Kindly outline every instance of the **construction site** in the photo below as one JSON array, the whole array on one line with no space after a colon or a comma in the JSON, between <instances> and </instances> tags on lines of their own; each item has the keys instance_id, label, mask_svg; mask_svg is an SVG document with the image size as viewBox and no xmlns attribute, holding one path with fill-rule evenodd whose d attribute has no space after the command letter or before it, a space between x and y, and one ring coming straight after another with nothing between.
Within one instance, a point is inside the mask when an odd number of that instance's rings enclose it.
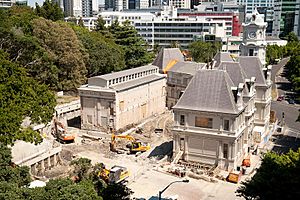
<instances>
[{"instance_id":1,"label":"construction site","mask_svg":"<svg viewBox=\"0 0 300 200\"><path fill-rule=\"evenodd\" d=\"M155 115L146 119L139 124L133 124L129 126L121 133L108 133L96 131L89 131L78 128L78 124L61 128L62 124L54 120L54 132L62 131L63 134L54 134L53 132L44 139L50 145L61 148L55 159L55 164L52 157L42 164L34 165L31 171L33 176L39 179L46 181L52 178L67 177L72 173L73 169L70 164L72 160L79 158L86 158L90 159L93 165L97 163L103 163L108 170L107 173L111 173L116 169L115 165L122 169L121 179L114 182L121 181L134 191L133 197L138 199L146 198L150 199L157 196L153 191L158 191L170 182L186 179L190 179L190 183L185 185L179 184L172 187L166 194L171 199L202 199L218 199L218 195L227 195L227 199L231 199L236 198L233 192L237 189L237 184L233 184L226 181L228 173L212 166L199 163L187 162L180 159L180 156L172 155L173 151L173 140L171 130L173 123L173 115L171 111L167 110L159 115ZM186 187L186 190L181 190L182 187Z\"/></svg>"}]
</instances>

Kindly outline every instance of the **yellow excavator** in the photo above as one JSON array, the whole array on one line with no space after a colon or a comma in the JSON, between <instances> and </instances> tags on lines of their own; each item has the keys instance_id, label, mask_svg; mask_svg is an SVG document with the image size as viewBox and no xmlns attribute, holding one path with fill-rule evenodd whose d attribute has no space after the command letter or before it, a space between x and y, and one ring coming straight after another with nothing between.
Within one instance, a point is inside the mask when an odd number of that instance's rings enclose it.
<instances>
[{"instance_id":1,"label":"yellow excavator","mask_svg":"<svg viewBox=\"0 0 300 200\"><path fill-rule=\"evenodd\" d=\"M99 177L107 183L110 184L115 183L119 183L124 181L128 178L130 173L129 172L127 169L127 168L120 166L114 166L110 169L106 169L104 164L102 163L100 164L101 168L98 174Z\"/></svg>"},{"instance_id":2,"label":"yellow excavator","mask_svg":"<svg viewBox=\"0 0 300 200\"><path fill-rule=\"evenodd\" d=\"M125 146L130 149L130 153L144 152L150 149L150 145L137 140L132 136L128 135L115 135L113 132L112 134L110 146L110 150L114 152L119 152L116 147L116 140L117 138L126 139L130 141L131 143Z\"/></svg>"}]
</instances>

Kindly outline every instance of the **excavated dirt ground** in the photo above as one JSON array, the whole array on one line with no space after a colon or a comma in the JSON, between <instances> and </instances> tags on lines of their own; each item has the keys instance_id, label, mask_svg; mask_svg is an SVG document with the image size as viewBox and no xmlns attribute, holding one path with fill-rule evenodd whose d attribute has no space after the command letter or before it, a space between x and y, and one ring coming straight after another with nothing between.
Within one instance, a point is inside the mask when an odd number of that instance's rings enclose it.
<instances>
[{"instance_id":1,"label":"excavated dirt ground","mask_svg":"<svg viewBox=\"0 0 300 200\"><path fill-rule=\"evenodd\" d=\"M150 144L152 150L139 154L139 153L135 155L119 154L110 151L109 145L110 139L106 139L96 140L79 138L75 143L67 144L63 144L63 149L60 156L61 160L61 164L58 166L46 171L45 176L50 178L66 176L70 173L72 169L69 165L72 160L81 157L89 158L93 164L103 162L108 168L116 165L120 165L128 168L128 169L132 175L130 179L133 181L145 171L149 170L159 160L163 158L172 151L172 139L170 130L173 123L172 120L172 115L169 111L161 115L156 116L146 122L142 127L142 133L134 133L129 134L138 140ZM129 141L122 139L117 139L117 145L118 149L126 149L126 145ZM155 133L155 128L164 129L164 131L159 133Z\"/></svg>"}]
</instances>

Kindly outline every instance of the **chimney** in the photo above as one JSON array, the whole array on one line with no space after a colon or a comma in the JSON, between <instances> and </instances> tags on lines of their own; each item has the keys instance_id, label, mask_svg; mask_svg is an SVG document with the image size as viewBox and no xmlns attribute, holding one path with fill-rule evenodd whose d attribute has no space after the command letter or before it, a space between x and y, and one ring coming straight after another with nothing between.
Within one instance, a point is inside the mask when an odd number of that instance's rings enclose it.
<instances>
[{"instance_id":1,"label":"chimney","mask_svg":"<svg viewBox=\"0 0 300 200\"><path fill-rule=\"evenodd\" d=\"M251 79L245 79L246 85L249 92L251 95L254 91L254 85L256 78L254 77L249 78Z\"/></svg>"},{"instance_id":2,"label":"chimney","mask_svg":"<svg viewBox=\"0 0 300 200\"><path fill-rule=\"evenodd\" d=\"M238 92L238 88L236 87L231 87L231 91L232 90L235 102L236 104L237 102L238 97L237 96Z\"/></svg>"},{"instance_id":3,"label":"chimney","mask_svg":"<svg viewBox=\"0 0 300 200\"><path fill-rule=\"evenodd\" d=\"M269 65L265 68L263 68L263 72L265 80L266 80L267 84L271 84L271 71L272 67L273 66Z\"/></svg>"}]
</instances>

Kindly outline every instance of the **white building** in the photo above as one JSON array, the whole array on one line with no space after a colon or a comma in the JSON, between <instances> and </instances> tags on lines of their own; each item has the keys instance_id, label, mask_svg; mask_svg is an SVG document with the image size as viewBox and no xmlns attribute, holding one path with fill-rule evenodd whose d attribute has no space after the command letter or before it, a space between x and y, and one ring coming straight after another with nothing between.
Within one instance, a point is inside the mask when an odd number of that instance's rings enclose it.
<instances>
[{"instance_id":1,"label":"white building","mask_svg":"<svg viewBox=\"0 0 300 200\"><path fill-rule=\"evenodd\" d=\"M164 112L166 108L166 79L165 75L159 74L159 70L157 66L150 65L136 68L94 77L88 79L88 84L82 86L78 89L79 91L82 112L81 113L81 126L83 129L94 130L101 130L106 131L111 128L118 130L132 124L138 123L150 116Z\"/></svg>"},{"instance_id":2,"label":"white building","mask_svg":"<svg viewBox=\"0 0 300 200\"><path fill-rule=\"evenodd\" d=\"M0 8L8 8L15 4L16 2L16 0L0 0Z\"/></svg>"},{"instance_id":3,"label":"white building","mask_svg":"<svg viewBox=\"0 0 300 200\"><path fill-rule=\"evenodd\" d=\"M239 5L243 5L245 6L245 10L248 14L253 12L257 9L260 13L264 15L263 20L264 18L268 25L268 28L267 35L272 35L274 28L275 30L278 25L278 22L275 21L276 17L275 15L276 13L277 6L275 2L277 1L275 0L236 0L237 4ZM279 35L275 35L273 36L277 36Z\"/></svg>"},{"instance_id":4,"label":"white building","mask_svg":"<svg viewBox=\"0 0 300 200\"><path fill-rule=\"evenodd\" d=\"M117 12L101 12L100 14L106 22L106 26L110 26L116 18L121 23L128 20L135 26L138 32L153 48L155 44L162 46L169 46L173 42L178 42L182 46L186 46L195 40L200 36L207 34L212 34L219 38L232 36L232 23L234 16L230 11L225 18L223 14L221 15L205 15L189 17L190 16L178 16L177 9L173 7L164 6L164 8L161 12L159 16L148 12L129 11Z\"/></svg>"}]
</instances>

